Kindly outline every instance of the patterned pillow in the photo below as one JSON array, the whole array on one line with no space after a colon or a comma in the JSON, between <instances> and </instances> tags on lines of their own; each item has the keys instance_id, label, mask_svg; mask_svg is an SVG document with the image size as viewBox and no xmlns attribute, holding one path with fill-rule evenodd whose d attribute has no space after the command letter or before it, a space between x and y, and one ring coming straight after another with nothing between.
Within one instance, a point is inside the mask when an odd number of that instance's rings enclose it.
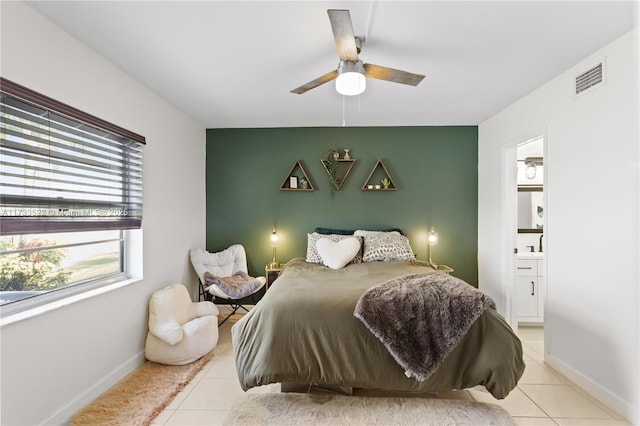
<instances>
[{"instance_id":1,"label":"patterned pillow","mask_svg":"<svg viewBox=\"0 0 640 426\"><path fill-rule=\"evenodd\" d=\"M408 240L405 236L401 235L397 232L368 232L364 231L365 235L363 257L363 262L382 261L415 261L416 259ZM362 232L356 231L355 236Z\"/></svg>"},{"instance_id":2,"label":"patterned pillow","mask_svg":"<svg viewBox=\"0 0 640 426\"><path fill-rule=\"evenodd\" d=\"M384 233L392 235L402 235L400 234L402 233L395 229L387 231L358 230L357 230L352 234L356 236L361 236L365 238L366 240L366 237L380 234L384 234Z\"/></svg>"},{"instance_id":3,"label":"patterned pillow","mask_svg":"<svg viewBox=\"0 0 640 426\"><path fill-rule=\"evenodd\" d=\"M306 262L313 263L324 263L317 249L317 241L321 238L327 238L333 241L339 241L346 238L353 238L355 235L343 235L331 234L333 235L320 234L315 232L311 234L307 234L308 238ZM362 263L363 245L363 237L357 236L361 248L353 259L348 263Z\"/></svg>"}]
</instances>

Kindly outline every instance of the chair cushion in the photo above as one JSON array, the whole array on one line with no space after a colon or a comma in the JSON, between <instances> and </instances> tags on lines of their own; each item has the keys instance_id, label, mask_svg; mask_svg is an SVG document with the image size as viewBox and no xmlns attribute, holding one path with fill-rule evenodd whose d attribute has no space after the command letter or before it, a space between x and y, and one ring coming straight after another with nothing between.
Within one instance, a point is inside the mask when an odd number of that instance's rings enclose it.
<instances>
[{"instance_id":1,"label":"chair cushion","mask_svg":"<svg viewBox=\"0 0 640 426\"><path fill-rule=\"evenodd\" d=\"M244 248L241 244L235 244L219 252L212 253L201 249L194 249L190 250L190 258L197 275L203 284L205 281L204 276L205 272L209 272L215 276L228 277L239 271L248 272L247 267L246 254Z\"/></svg>"},{"instance_id":2,"label":"chair cushion","mask_svg":"<svg viewBox=\"0 0 640 426\"><path fill-rule=\"evenodd\" d=\"M145 357L150 361L168 365L184 365L195 361L215 348L218 340L218 331L217 316L209 315L194 319L183 326L183 339L178 343L174 345L170 345L150 333L148 333L145 345Z\"/></svg>"},{"instance_id":3,"label":"chair cushion","mask_svg":"<svg viewBox=\"0 0 640 426\"><path fill-rule=\"evenodd\" d=\"M240 299L254 293L262 285L261 281L248 275L248 274L242 271L239 271L231 276L223 277L215 276L209 272L205 272L205 283L208 289L209 286L216 286L228 296L235 299Z\"/></svg>"}]
</instances>

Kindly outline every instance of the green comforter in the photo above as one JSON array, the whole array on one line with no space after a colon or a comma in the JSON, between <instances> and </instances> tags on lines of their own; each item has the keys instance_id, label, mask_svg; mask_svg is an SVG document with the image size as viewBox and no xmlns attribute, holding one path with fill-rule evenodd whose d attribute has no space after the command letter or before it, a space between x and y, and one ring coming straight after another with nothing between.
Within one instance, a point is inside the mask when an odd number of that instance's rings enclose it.
<instances>
[{"instance_id":1,"label":"green comforter","mask_svg":"<svg viewBox=\"0 0 640 426\"><path fill-rule=\"evenodd\" d=\"M352 313L364 290L398 276L415 273L425 273L433 270L415 263L399 262L378 262L351 264L341 269L333 270L321 265L292 260L259 303L232 328L232 342L235 349L238 378L243 389L279 382L326 384L352 387L421 392L468 388L483 384L494 397L502 399L515 387L524 370L521 343L503 318L494 309L487 309L471 327L466 335L438 369L424 383L406 377L403 370L395 361L384 346Z\"/></svg>"}]
</instances>

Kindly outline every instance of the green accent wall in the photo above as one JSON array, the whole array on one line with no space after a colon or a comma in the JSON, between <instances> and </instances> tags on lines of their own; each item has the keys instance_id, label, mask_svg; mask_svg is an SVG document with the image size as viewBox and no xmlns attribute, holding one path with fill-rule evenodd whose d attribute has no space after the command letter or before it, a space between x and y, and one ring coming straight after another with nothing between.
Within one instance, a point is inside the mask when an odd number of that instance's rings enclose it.
<instances>
[{"instance_id":1,"label":"green accent wall","mask_svg":"<svg viewBox=\"0 0 640 426\"><path fill-rule=\"evenodd\" d=\"M276 258L282 262L306 254L307 235L317 227L348 229L370 229L401 228L409 238L416 257L427 259L426 233L433 226L439 234L439 244L433 247L432 260L455 268L454 275L477 287L477 192L478 138L476 126L445 126L441 127L349 127L325 128L208 129L206 140L206 245L208 251L219 251L234 243L242 243L246 248L250 275L264 275L264 265L272 259L270 236L273 226L277 227L280 240ZM330 198L328 177L320 161L331 148L350 148L350 157L357 160L347 179L334 198ZM398 188L394 191L362 191L362 187L378 159L382 160ZM280 187L296 161L300 161L315 188L313 192L281 191Z\"/></svg>"}]
</instances>

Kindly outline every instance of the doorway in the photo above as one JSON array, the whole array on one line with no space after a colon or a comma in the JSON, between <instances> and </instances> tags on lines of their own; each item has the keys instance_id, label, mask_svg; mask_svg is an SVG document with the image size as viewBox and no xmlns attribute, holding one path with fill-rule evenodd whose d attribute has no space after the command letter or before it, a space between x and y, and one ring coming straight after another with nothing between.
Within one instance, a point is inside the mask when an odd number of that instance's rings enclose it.
<instances>
[{"instance_id":1,"label":"doorway","mask_svg":"<svg viewBox=\"0 0 640 426\"><path fill-rule=\"evenodd\" d=\"M517 145L516 149L517 175L516 179L517 197L516 209L517 213L517 223L515 271L515 279L513 280L512 297L516 299L513 304L518 312L514 315L518 326L544 326L544 304L546 289L544 258L544 220L545 216L544 189L544 137L540 136Z\"/></svg>"}]
</instances>

